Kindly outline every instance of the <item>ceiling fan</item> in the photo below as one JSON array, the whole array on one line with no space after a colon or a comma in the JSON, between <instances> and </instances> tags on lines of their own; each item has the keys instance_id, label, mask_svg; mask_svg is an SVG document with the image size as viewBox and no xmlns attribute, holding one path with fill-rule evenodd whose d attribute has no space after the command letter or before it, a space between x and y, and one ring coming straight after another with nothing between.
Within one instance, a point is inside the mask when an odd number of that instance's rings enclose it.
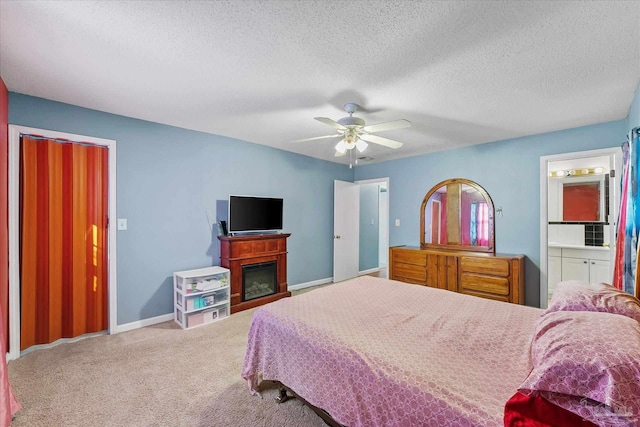
<instances>
[{"instance_id":1,"label":"ceiling fan","mask_svg":"<svg viewBox=\"0 0 640 427\"><path fill-rule=\"evenodd\" d=\"M375 135L373 133L390 130L410 127L411 123L407 120L403 119L375 124L366 126L364 120L352 115L358 109L359 105L355 103L348 103L343 107L350 116L342 118L337 121L324 117L315 117L315 119L336 129L337 133L335 134L297 140L292 142L304 142L328 138L343 137L335 147L336 150L335 157L342 156L355 147L360 153L365 150L369 142L391 148L396 149L402 146L401 142Z\"/></svg>"}]
</instances>

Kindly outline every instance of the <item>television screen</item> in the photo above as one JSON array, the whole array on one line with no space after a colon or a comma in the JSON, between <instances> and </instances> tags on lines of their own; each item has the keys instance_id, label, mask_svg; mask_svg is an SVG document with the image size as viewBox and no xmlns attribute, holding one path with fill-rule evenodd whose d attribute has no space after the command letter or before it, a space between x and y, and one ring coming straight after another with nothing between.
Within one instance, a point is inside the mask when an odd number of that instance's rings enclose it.
<instances>
[{"instance_id":1,"label":"television screen","mask_svg":"<svg viewBox=\"0 0 640 427\"><path fill-rule=\"evenodd\" d=\"M228 232L274 231L282 229L283 207L283 199L279 198L274 198L230 195L229 199Z\"/></svg>"}]
</instances>

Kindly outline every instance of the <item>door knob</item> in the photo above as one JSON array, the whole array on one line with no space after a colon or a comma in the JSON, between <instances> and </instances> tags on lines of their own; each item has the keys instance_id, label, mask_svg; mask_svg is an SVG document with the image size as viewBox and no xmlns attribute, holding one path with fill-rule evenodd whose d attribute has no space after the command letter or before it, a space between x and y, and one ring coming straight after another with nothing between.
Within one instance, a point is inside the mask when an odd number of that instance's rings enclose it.
<instances>
[{"instance_id":1,"label":"door knob","mask_svg":"<svg viewBox=\"0 0 640 427\"><path fill-rule=\"evenodd\" d=\"M339 235L334 235L335 240L336 239L340 239L341 236Z\"/></svg>"}]
</instances>

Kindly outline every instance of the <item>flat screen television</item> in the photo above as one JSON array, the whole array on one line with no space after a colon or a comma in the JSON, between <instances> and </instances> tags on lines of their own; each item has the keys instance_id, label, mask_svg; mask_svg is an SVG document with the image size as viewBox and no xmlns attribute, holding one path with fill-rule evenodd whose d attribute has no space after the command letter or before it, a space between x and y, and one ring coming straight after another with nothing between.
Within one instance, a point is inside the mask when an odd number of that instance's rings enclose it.
<instances>
[{"instance_id":1,"label":"flat screen television","mask_svg":"<svg viewBox=\"0 0 640 427\"><path fill-rule=\"evenodd\" d=\"M228 231L232 233L253 232L274 232L282 230L283 226L283 198L273 198L249 196L229 195L228 227Z\"/></svg>"}]
</instances>

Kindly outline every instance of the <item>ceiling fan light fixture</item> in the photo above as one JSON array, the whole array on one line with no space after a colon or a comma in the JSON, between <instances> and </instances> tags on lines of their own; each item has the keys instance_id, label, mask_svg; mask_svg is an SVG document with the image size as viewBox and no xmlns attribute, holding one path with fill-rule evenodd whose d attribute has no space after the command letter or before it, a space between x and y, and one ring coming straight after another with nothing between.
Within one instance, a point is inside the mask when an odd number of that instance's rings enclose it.
<instances>
[{"instance_id":1,"label":"ceiling fan light fixture","mask_svg":"<svg viewBox=\"0 0 640 427\"><path fill-rule=\"evenodd\" d=\"M338 153L343 154L347 151L347 144L343 138L335 147L335 149Z\"/></svg>"},{"instance_id":2,"label":"ceiling fan light fixture","mask_svg":"<svg viewBox=\"0 0 640 427\"><path fill-rule=\"evenodd\" d=\"M336 121L326 117L316 117L314 119L335 129L337 133L336 134L304 139L299 141L312 141L327 138L340 137L342 138L335 147L335 157L344 156L348 151L351 156L352 149L356 148L361 153L368 147L368 143L371 143L394 149L400 148L403 144L398 141L375 135L374 132L379 132L410 127L411 123L405 119L401 119L367 126L364 120L358 117L354 117L353 113L358 109L358 105L354 103L345 104L345 110L350 116L341 118Z\"/></svg>"},{"instance_id":3,"label":"ceiling fan light fixture","mask_svg":"<svg viewBox=\"0 0 640 427\"><path fill-rule=\"evenodd\" d=\"M352 128L351 128L346 132L344 134L344 139L348 145L350 144L354 144L358 138L358 135L356 129Z\"/></svg>"}]
</instances>

